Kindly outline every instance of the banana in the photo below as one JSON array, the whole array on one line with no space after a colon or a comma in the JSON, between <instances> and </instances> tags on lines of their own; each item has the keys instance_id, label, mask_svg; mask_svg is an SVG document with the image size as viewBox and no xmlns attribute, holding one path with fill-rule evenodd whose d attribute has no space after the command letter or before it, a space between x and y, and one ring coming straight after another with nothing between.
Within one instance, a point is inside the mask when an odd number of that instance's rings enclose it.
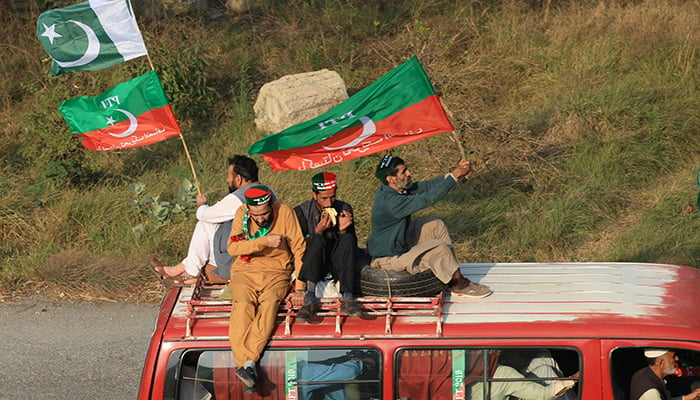
<instances>
[{"instance_id":1,"label":"banana","mask_svg":"<svg viewBox=\"0 0 700 400\"><path fill-rule=\"evenodd\" d=\"M337 222L337 211L332 207L327 207L329 208L325 208L324 211L326 213L330 216L332 226L335 226Z\"/></svg>"}]
</instances>

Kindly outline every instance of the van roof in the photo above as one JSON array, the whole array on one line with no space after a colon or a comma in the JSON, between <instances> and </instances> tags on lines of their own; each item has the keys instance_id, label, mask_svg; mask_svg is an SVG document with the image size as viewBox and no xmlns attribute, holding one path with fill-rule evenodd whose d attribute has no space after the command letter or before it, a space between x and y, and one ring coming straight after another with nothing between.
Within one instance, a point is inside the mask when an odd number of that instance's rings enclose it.
<instances>
[{"instance_id":1,"label":"van roof","mask_svg":"<svg viewBox=\"0 0 700 400\"><path fill-rule=\"evenodd\" d=\"M292 311L281 308L273 338L279 339L324 338L332 339L345 338L456 337L524 338L565 337L619 337L700 341L700 269L674 265L629 263L479 263L460 265L462 273L472 280L490 286L494 293L485 299L469 299L446 294L435 298L395 299L360 298L361 302L371 312L361 318L349 318L335 311L337 300L324 300L324 311L310 324L294 322ZM177 300L164 335L165 341L196 340L228 340L228 319L231 303L218 298L223 286L205 285L198 288L181 288Z\"/></svg>"}]
</instances>

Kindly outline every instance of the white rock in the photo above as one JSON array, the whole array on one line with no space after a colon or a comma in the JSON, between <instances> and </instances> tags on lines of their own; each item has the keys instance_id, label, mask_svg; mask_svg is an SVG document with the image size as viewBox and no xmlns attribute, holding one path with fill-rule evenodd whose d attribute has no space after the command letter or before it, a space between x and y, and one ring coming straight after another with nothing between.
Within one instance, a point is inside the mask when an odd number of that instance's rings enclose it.
<instances>
[{"instance_id":1,"label":"white rock","mask_svg":"<svg viewBox=\"0 0 700 400\"><path fill-rule=\"evenodd\" d=\"M266 133L275 133L302 122L315 118L348 98L345 83L337 72L325 69L317 71L285 76L279 79L265 84L260 90L254 109L256 127Z\"/></svg>"}]
</instances>

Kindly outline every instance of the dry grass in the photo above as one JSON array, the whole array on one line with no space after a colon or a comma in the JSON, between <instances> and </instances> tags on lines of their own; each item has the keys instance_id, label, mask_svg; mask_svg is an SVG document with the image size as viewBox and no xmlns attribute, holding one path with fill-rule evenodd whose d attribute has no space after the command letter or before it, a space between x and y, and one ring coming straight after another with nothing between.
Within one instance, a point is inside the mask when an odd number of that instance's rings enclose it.
<instances>
[{"instance_id":1,"label":"dry grass","mask_svg":"<svg viewBox=\"0 0 700 400\"><path fill-rule=\"evenodd\" d=\"M166 90L171 92L203 189L214 201L225 194L225 159L232 154L241 154L262 135L254 128L252 106L258 89L265 83L288 74L328 68L340 72L352 95L413 54L417 54L451 114L457 133L439 135L393 150L408 161L417 179L426 179L451 169L461 154L456 139L477 166L475 177L451 192L445 200L421 213L443 217L452 231L459 259L476 262L632 260L700 265L700 220L697 213L681 214L684 208L695 201L700 128L698 83L700 36L700 3L676 1L559 1L546 11L538 1L460 2L441 0L392 2L326 1L264 2L253 12L208 20L209 13L171 16L162 21L140 21L159 73L168 77ZM36 16L14 17L0 28L0 72L0 297L39 292L76 300L157 300L163 292L146 267L147 254L156 253L167 263L178 263L184 255L194 222L192 213L158 224L127 206L128 184L143 183L150 194L173 203L182 178L193 178L179 142L174 139L131 151L100 153L82 150L56 114L54 103L71 96L95 93L140 71L146 65L138 60L100 72L48 78L46 58L32 34ZM366 240L376 184L373 173L378 154L328 168L340 177L340 198L354 205L361 244ZM309 198L309 172L291 171L271 172L259 157L262 181L274 187L284 202L294 205ZM186 45L191 50L186 60L172 46Z\"/></svg>"}]
</instances>

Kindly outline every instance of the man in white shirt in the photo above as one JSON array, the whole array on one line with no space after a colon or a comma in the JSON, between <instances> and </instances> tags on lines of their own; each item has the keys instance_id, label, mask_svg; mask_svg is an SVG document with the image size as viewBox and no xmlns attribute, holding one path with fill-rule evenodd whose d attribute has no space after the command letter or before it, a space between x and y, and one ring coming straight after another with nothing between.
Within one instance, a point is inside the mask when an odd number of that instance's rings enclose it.
<instances>
[{"instance_id":1,"label":"man in white shirt","mask_svg":"<svg viewBox=\"0 0 700 400\"><path fill-rule=\"evenodd\" d=\"M232 258L226 250L232 221L239 207L245 203L244 194L247 189L260 183L258 179L258 168L255 160L243 155L236 155L229 158L227 181L230 193L215 204L210 206L206 195L202 194L197 195L196 201L197 209L196 213L197 221L190 243L187 256L178 264L173 266L165 266L153 255L149 256L149 265L164 285L188 285L196 282L196 277L204 266L208 281L222 283L229 280Z\"/></svg>"}]
</instances>

